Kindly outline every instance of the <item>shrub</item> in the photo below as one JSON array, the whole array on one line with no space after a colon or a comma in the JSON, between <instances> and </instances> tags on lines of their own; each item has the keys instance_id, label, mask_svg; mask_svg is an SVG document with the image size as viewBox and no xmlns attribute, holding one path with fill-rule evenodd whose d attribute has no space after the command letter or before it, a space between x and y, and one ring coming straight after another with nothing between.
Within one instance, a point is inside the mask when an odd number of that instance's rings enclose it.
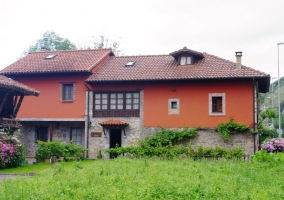
<instances>
[{"instance_id":1,"label":"shrub","mask_svg":"<svg viewBox=\"0 0 284 200\"><path fill-rule=\"evenodd\" d=\"M58 142L60 141L56 140L52 142L48 141L49 142L38 141L38 145L39 147L37 151L36 150L36 154L35 159L36 157L37 161L44 161L42 160L52 157L50 156L63 157L67 160L72 160L83 159L85 158L84 153L87 150L78 145L72 145L72 142L66 143Z\"/></svg>"},{"instance_id":2,"label":"shrub","mask_svg":"<svg viewBox=\"0 0 284 200\"><path fill-rule=\"evenodd\" d=\"M267 152L283 152L284 150L284 138L275 138L268 140L269 141L263 143L262 145L262 149L266 151Z\"/></svg>"},{"instance_id":3,"label":"shrub","mask_svg":"<svg viewBox=\"0 0 284 200\"><path fill-rule=\"evenodd\" d=\"M268 152L264 150L260 150L262 151L258 151L255 155L252 156L252 161L255 162L265 162L274 164L281 163L283 164L284 162L284 153L276 153Z\"/></svg>"},{"instance_id":4,"label":"shrub","mask_svg":"<svg viewBox=\"0 0 284 200\"><path fill-rule=\"evenodd\" d=\"M16 135L0 134L0 151L1 155L0 160L0 168L4 168L15 167L22 165L21 164L25 159L25 147L20 141L17 137Z\"/></svg>"},{"instance_id":5,"label":"shrub","mask_svg":"<svg viewBox=\"0 0 284 200\"><path fill-rule=\"evenodd\" d=\"M233 121L233 118L230 118L229 122L225 123L227 124L222 123L217 126L217 130L221 136L224 140L230 140L230 135L232 131L236 131L242 133L250 130L249 126L245 126L244 124L238 123Z\"/></svg>"},{"instance_id":6,"label":"shrub","mask_svg":"<svg viewBox=\"0 0 284 200\"><path fill-rule=\"evenodd\" d=\"M214 148L207 148L200 146L194 149L191 145L187 146L175 145L177 142L193 138L197 136L197 128L191 129L184 128L184 129L180 131L176 130L166 130L162 128L154 135L141 141L139 141L137 146L123 147L119 147L103 150L102 151L112 154L121 155L126 155L130 157L134 157L138 158L143 157L160 157L164 158L187 157L197 158L206 157L213 157L236 158L241 158L244 153L244 149L239 147L228 150L226 150L218 146Z\"/></svg>"}]
</instances>

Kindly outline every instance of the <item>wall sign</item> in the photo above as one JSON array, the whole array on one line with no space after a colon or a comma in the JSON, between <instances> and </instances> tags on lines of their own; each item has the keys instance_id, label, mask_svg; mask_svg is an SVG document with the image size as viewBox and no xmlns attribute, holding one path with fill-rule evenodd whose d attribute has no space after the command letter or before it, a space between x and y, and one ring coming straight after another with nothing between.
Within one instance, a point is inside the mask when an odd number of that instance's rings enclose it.
<instances>
[{"instance_id":1,"label":"wall sign","mask_svg":"<svg viewBox=\"0 0 284 200\"><path fill-rule=\"evenodd\" d=\"M91 132L91 137L101 137L102 135L102 133L100 132Z\"/></svg>"}]
</instances>

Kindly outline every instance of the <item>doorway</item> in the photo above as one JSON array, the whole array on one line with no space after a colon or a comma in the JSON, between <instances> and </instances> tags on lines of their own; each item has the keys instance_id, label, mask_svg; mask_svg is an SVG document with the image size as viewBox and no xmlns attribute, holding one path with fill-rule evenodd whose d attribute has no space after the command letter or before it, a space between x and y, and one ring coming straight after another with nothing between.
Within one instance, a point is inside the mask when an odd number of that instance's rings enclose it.
<instances>
[{"instance_id":1,"label":"doorway","mask_svg":"<svg viewBox=\"0 0 284 200\"><path fill-rule=\"evenodd\" d=\"M116 146L121 147L121 129L110 129L110 148L115 148ZM113 158L115 158L119 155L115 153L111 153L110 156L111 160Z\"/></svg>"}]
</instances>

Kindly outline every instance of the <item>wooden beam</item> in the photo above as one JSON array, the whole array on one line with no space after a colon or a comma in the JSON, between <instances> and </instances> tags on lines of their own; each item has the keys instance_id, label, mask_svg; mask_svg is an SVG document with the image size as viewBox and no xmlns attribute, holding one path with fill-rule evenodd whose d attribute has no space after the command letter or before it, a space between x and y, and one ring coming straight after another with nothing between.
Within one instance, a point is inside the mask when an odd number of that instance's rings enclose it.
<instances>
[{"instance_id":1,"label":"wooden beam","mask_svg":"<svg viewBox=\"0 0 284 200\"><path fill-rule=\"evenodd\" d=\"M50 137L49 141L52 142L53 140L53 122L50 122L50 127L49 125L50 129L49 127L50 133Z\"/></svg>"},{"instance_id":2,"label":"wooden beam","mask_svg":"<svg viewBox=\"0 0 284 200\"><path fill-rule=\"evenodd\" d=\"M17 105L15 105L13 115L14 118L16 118L16 116L19 110L23 100L24 96L25 95L21 95L19 100L18 101Z\"/></svg>"},{"instance_id":3,"label":"wooden beam","mask_svg":"<svg viewBox=\"0 0 284 200\"><path fill-rule=\"evenodd\" d=\"M13 99L13 108L15 108L17 104L18 99L18 95L15 95Z\"/></svg>"},{"instance_id":4,"label":"wooden beam","mask_svg":"<svg viewBox=\"0 0 284 200\"><path fill-rule=\"evenodd\" d=\"M6 92L4 98L3 98L1 103L0 106L0 114L3 108L9 93L10 92Z\"/></svg>"}]
</instances>

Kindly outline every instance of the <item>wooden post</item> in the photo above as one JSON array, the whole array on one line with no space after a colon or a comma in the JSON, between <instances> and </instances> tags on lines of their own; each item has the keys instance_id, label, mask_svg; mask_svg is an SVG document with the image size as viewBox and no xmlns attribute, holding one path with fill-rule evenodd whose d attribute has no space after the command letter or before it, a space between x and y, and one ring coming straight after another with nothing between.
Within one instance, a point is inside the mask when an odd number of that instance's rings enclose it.
<instances>
[{"instance_id":1,"label":"wooden post","mask_svg":"<svg viewBox=\"0 0 284 200\"><path fill-rule=\"evenodd\" d=\"M16 118L16 116L19 110L23 100L24 96L25 95L21 95L19 100L16 105L14 105L13 117Z\"/></svg>"}]
</instances>

